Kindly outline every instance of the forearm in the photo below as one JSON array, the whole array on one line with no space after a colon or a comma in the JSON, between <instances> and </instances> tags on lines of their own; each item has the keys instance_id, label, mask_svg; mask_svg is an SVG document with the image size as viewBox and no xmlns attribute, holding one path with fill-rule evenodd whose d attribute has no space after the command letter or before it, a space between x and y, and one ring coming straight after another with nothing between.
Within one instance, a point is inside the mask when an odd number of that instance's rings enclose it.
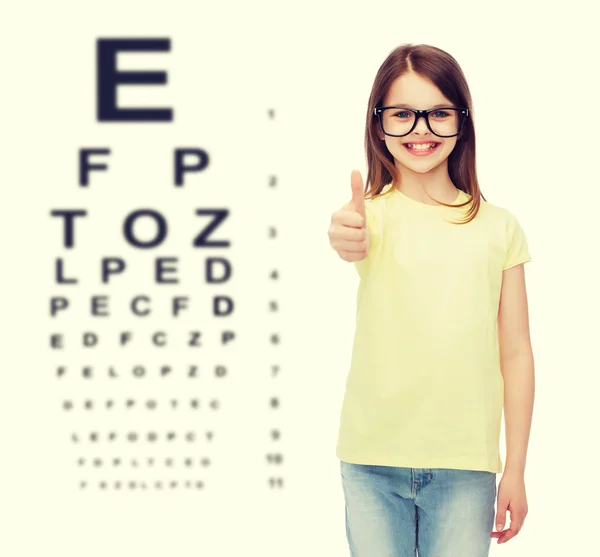
<instances>
[{"instance_id":1,"label":"forearm","mask_svg":"<svg viewBox=\"0 0 600 557\"><path fill-rule=\"evenodd\" d=\"M504 405L505 427L507 453L504 471L524 474L533 410L535 385L534 370L534 361L532 351L528 351L510 358L501 359L501 368L504 381Z\"/></svg>"}]
</instances>

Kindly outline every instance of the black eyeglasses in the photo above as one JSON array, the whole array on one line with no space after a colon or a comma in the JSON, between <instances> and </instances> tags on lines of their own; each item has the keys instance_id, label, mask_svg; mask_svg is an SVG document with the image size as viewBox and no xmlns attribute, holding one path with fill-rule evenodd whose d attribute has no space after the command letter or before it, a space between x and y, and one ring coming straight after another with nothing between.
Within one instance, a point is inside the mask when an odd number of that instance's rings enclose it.
<instances>
[{"instance_id":1,"label":"black eyeglasses","mask_svg":"<svg viewBox=\"0 0 600 557\"><path fill-rule=\"evenodd\" d=\"M463 124L469 113L469 108L445 107L423 110L418 110L395 106L374 107L374 115L378 117L380 127L384 134L395 137L400 137L408 135L413 131L421 117L425 119L428 129L435 135L439 137L453 137L459 135L462 130Z\"/></svg>"}]
</instances>

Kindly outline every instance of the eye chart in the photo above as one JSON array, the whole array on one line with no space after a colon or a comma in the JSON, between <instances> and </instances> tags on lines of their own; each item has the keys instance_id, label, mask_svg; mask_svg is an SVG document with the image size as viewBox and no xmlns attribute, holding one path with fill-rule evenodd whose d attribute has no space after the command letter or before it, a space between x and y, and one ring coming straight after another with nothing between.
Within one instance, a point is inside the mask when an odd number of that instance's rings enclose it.
<instances>
[{"instance_id":1,"label":"eye chart","mask_svg":"<svg viewBox=\"0 0 600 557\"><path fill-rule=\"evenodd\" d=\"M228 407L275 422L268 433L266 480L273 490L284 485L276 467L283 461L277 443L281 438L275 418L245 396L247 377L258 367L268 366L270 378L276 378L281 370L277 348L280 334L277 330L277 282L282 271L275 263L269 243L277 240L277 222L266 227L243 220L245 235L234 239L236 209L220 201L219 189L246 205L253 196L253 212L260 218L278 184L278 175L268 168L270 137L276 129L276 108L266 106L261 112L251 95L239 100L223 94L209 98L210 114L206 124L187 122L194 134L208 138L201 143L178 142L169 127L178 117L173 108L117 108L118 85L155 85L167 83L167 72L118 70L116 60L121 53L172 53L170 39L131 39L101 38L96 41L97 81L96 119L100 128L119 130L114 141L77 148L73 160L78 206L53 206L49 213L58 251L53 263L53 283L47 309L50 317L49 346L55 382L49 389L58 392L64 426L69 433L69 454L76 467L70 475L80 491L209 490L217 451L236 430L227 426ZM245 311L253 316L258 325L242 336L238 331ZM141 149L136 138L141 124L154 139L148 147ZM224 145L206 146L212 135L233 142L231 152ZM227 173L219 178L218 164L229 158ZM276 391L269 400L271 410L279 407ZM250 289L254 295L247 302L239 299ZM255 187L263 175L263 191ZM260 436L246 441L260 445ZM88 265L76 254L83 251ZM251 132L251 142L241 139Z\"/></svg>"}]
</instances>

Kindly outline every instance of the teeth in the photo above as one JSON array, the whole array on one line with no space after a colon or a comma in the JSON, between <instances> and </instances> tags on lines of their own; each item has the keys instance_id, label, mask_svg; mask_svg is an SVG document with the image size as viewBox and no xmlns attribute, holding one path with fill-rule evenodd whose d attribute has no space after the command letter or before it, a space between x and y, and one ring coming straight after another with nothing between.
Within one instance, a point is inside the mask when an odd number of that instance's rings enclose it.
<instances>
[{"instance_id":1,"label":"teeth","mask_svg":"<svg viewBox=\"0 0 600 557\"><path fill-rule=\"evenodd\" d=\"M410 143L406 145L411 149L418 150L427 150L432 148L435 147L435 143L423 144L410 144Z\"/></svg>"}]
</instances>

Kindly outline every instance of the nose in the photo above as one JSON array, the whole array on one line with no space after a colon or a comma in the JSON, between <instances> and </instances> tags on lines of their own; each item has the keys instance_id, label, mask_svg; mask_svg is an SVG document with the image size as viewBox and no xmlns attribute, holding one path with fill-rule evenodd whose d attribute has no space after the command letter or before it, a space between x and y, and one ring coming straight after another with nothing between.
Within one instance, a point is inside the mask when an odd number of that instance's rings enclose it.
<instances>
[{"instance_id":1,"label":"nose","mask_svg":"<svg viewBox=\"0 0 600 557\"><path fill-rule=\"evenodd\" d=\"M423 133L429 133L429 130L426 123L425 117L423 114L422 116L418 118L415 128L412 132Z\"/></svg>"}]
</instances>

